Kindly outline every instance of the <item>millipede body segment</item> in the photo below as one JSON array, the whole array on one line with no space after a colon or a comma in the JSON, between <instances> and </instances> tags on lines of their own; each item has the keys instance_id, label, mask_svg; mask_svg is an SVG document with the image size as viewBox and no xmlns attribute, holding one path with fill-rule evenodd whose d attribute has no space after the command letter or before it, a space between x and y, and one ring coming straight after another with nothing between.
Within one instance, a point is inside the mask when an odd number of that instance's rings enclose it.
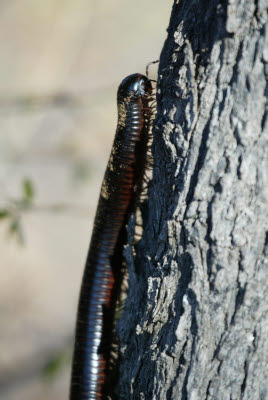
<instances>
[{"instance_id":1,"label":"millipede body segment","mask_svg":"<svg viewBox=\"0 0 268 400\"><path fill-rule=\"evenodd\" d=\"M93 230L91 241L82 282L77 318L74 354L73 359L70 396L70 400L85 400L106 399L108 395L114 400L113 389L116 378L116 366L111 362L115 337L114 321L116 306L120 292L122 277L123 247L126 242L126 226L129 215L135 208L135 204L142 188L151 119L151 110L149 104L151 98L152 88L150 80L141 74L133 74L124 79L119 87L117 96L118 110L118 123L115 137L110 157L102 185Z\"/></svg>"}]
</instances>

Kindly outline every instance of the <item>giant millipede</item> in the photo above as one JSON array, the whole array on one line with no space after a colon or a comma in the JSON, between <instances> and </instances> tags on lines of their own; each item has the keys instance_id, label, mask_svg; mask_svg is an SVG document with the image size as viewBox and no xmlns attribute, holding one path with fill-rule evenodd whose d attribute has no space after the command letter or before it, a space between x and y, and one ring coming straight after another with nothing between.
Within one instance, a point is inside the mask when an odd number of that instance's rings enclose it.
<instances>
[{"instance_id":1,"label":"giant millipede","mask_svg":"<svg viewBox=\"0 0 268 400\"><path fill-rule=\"evenodd\" d=\"M120 85L117 93L118 115L118 123L111 153L102 184L93 230L91 241L82 282L77 317L75 341L72 369L70 400L90 400L116 398L113 392L117 373L113 355L116 341L115 324L115 312L119 297L123 274L122 268L123 260L123 247L126 242L126 226L130 213L135 211L136 204L142 190L147 159L148 142L152 116L152 108L150 104L152 97L152 87L151 82L147 77L140 74L134 74L125 78Z\"/></svg>"}]
</instances>

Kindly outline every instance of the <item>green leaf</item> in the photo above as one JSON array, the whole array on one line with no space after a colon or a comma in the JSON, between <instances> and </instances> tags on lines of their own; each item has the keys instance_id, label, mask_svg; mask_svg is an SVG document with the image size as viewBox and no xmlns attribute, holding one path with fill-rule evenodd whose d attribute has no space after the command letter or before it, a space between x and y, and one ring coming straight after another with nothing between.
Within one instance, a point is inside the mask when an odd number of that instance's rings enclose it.
<instances>
[{"instance_id":1,"label":"green leaf","mask_svg":"<svg viewBox=\"0 0 268 400\"><path fill-rule=\"evenodd\" d=\"M23 245L24 243L24 238L22 226L19 217L14 217L13 219L12 217L11 223L9 227L9 231L10 235L15 235L19 243L19 244Z\"/></svg>"},{"instance_id":2,"label":"green leaf","mask_svg":"<svg viewBox=\"0 0 268 400\"><path fill-rule=\"evenodd\" d=\"M24 179L22 183L23 189L24 199L29 203L33 200L34 196L34 187L32 181L30 179L26 178L27 179Z\"/></svg>"},{"instance_id":3,"label":"green leaf","mask_svg":"<svg viewBox=\"0 0 268 400\"><path fill-rule=\"evenodd\" d=\"M0 219L2 219L10 217L10 212L6 209L0 209Z\"/></svg>"},{"instance_id":4,"label":"green leaf","mask_svg":"<svg viewBox=\"0 0 268 400\"><path fill-rule=\"evenodd\" d=\"M69 349L65 349L60 351L56 355L47 362L43 368L43 375L45 378L52 379L59 373L60 373L63 368L67 365L68 365L71 359L70 351Z\"/></svg>"}]
</instances>

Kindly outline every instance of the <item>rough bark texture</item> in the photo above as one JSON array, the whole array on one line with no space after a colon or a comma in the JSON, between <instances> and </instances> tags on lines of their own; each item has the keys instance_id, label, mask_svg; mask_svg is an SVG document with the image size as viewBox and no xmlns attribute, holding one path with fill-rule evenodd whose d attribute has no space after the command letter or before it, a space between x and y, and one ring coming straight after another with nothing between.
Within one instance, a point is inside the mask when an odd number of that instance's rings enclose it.
<instances>
[{"instance_id":1,"label":"rough bark texture","mask_svg":"<svg viewBox=\"0 0 268 400\"><path fill-rule=\"evenodd\" d=\"M130 244L125 251L129 267L129 293L119 326L122 356L120 380L118 390L120 399L186 399L191 400L220 399L268 399L268 284L267 280L268 254L268 135L266 98L267 94L268 52L267 0L233 0L219 2L215 0L182 0L174 3L167 39L162 52L159 69L158 108L154 130L154 167L144 233L137 249L137 256L133 257L131 225L129 234Z\"/></svg>"}]
</instances>

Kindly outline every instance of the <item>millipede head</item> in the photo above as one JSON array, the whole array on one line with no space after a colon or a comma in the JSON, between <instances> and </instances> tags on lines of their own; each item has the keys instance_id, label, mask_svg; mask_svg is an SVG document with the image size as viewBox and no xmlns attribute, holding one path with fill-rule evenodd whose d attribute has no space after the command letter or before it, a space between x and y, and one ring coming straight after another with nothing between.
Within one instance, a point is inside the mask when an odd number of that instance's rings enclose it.
<instances>
[{"instance_id":1,"label":"millipede head","mask_svg":"<svg viewBox=\"0 0 268 400\"><path fill-rule=\"evenodd\" d=\"M152 88L151 81L145 76L141 74L137 73L136 73L126 77L121 83L119 87L117 96L122 99L131 96L131 95L135 97L141 97L150 95L152 92Z\"/></svg>"}]
</instances>

